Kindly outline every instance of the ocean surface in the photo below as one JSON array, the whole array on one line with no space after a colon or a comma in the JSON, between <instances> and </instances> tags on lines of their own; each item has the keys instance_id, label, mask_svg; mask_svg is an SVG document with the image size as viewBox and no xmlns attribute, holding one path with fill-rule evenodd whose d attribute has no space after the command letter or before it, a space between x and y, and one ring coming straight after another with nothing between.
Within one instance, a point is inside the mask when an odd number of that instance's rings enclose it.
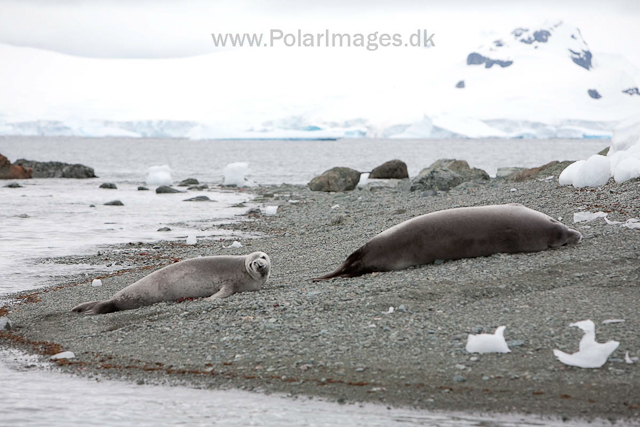
<instances>
[{"instance_id":1,"label":"ocean surface","mask_svg":"<svg viewBox=\"0 0 640 427\"><path fill-rule=\"evenodd\" d=\"M234 238L219 225L238 220L248 208L234 207L237 203L250 202L251 196L241 192L224 190L157 195L154 191L138 191L137 186L144 185L149 166L170 165L175 185L185 178L195 178L211 187L222 183L224 166L234 162L248 162L250 171L247 177L259 184L305 184L313 177L334 166L347 166L362 171L368 171L386 161L397 158L407 162L411 177L440 157L462 159L492 175L502 166L537 167L552 160L573 160L584 159L609 145L609 140L375 140L352 139L333 141L192 141L188 140L37 137L0 137L0 152L12 161L19 159L80 163L94 168L98 179L44 179L18 180L23 188L6 188L7 182L0 182L0 302L3 295L57 283L55 278L68 274L105 272L117 267L77 265L70 266L41 262L46 257L91 253L108 244L134 242L152 243L161 239L184 239L192 233L200 238ZM539 419L522 417L483 417L398 410L375 406L338 406L324 402L294 400L270 396L169 387L138 386L106 381L98 383L41 369L23 367L37 364L26 355L4 351L0 356L0 425L76 425L100 419L99 425L213 424L234 426L249 425L281 426L288 425L469 425L538 425ZM183 202L198 195L206 195L215 202ZM99 189L104 181L116 184L117 190ZM121 200L125 206L104 206L111 200ZM171 232L158 232L160 227L171 227Z\"/></svg>"}]
</instances>

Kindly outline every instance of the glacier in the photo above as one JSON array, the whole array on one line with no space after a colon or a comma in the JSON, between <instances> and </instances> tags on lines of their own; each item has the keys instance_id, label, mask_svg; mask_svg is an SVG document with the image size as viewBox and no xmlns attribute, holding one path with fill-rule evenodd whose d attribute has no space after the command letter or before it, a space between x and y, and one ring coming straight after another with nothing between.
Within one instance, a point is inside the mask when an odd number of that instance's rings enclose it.
<instances>
[{"instance_id":1,"label":"glacier","mask_svg":"<svg viewBox=\"0 0 640 427\"><path fill-rule=\"evenodd\" d=\"M640 109L640 69L622 56L592 51L580 30L569 23L558 21L535 26L518 27L454 57L440 55L436 48L411 51L391 49L374 53L336 50L297 50L294 59L288 49L250 50L237 49L184 58L158 59L110 59L77 57L44 50L1 44L0 94L0 135L28 135L139 138L233 139L452 138L610 138L616 123ZM630 167L622 165L620 174Z\"/></svg>"}]
</instances>

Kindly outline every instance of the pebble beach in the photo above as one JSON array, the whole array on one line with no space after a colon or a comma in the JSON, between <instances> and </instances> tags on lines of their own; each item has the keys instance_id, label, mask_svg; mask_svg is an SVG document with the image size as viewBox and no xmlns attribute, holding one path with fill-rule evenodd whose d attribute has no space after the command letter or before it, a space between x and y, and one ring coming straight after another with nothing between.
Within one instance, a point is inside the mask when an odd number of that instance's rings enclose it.
<instances>
[{"instance_id":1,"label":"pebble beach","mask_svg":"<svg viewBox=\"0 0 640 427\"><path fill-rule=\"evenodd\" d=\"M117 378L140 384L182 384L200 388L232 389L310 397L345 404L372 402L397 407L487 413L520 413L574 419L640 422L640 363L625 363L625 353L640 356L640 321L638 317L640 273L640 231L606 223L603 219L573 224L573 213L604 211L612 221L640 218L640 180L585 189L558 186L557 177L516 182L495 178L483 183L466 183L447 192L410 192L405 182L374 183L346 193L314 193L304 186L257 187L252 190L257 207L279 206L275 215L249 214L226 226L248 237L225 240L201 239L195 246L173 241L110 246L93 255L52 258L46 262L121 266L122 270L101 277L102 287L91 286L94 277L70 276L41 290L13 295L15 303L2 309L13 327L0 333L0 343L45 356L71 350L76 358L56 362L67 372L92 378ZM448 208L517 202L556 218L584 235L579 244L541 252L459 260L354 278L315 282L310 280L334 270L345 258L379 232L415 216ZM270 280L262 291L238 294L214 303L201 300L162 303L140 309L87 317L69 311L81 302L107 298L156 269L182 259L212 255L241 255L260 250L269 254L272 264ZM582 332L568 324L587 319L595 321L597 342L620 341L620 345L601 369L587 369L565 366L554 357L552 349L576 353ZM469 354L465 349L468 334L491 333L500 325L506 326L505 335L511 354ZM227 247L237 239L243 247Z\"/></svg>"}]
</instances>

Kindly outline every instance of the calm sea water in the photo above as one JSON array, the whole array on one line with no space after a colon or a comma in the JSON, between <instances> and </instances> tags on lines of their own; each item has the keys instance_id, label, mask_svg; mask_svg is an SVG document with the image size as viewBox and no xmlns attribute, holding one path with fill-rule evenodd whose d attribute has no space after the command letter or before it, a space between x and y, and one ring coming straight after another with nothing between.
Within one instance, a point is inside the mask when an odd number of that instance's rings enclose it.
<instances>
[{"instance_id":1,"label":"calm sea water","mask_svg":"<svg viewBox=\"0 0 640 427\"><path fill-rule=\"evenodd\" d=\"M228 163L249 161L250 178L259 184L305 184L314 176L334 166L348 166L365 172L388 160L396 158L406 161L412 176L439 158L463 159L493 175L500 166L538 166L552 160L583 159L609 145L607 140L446 140L439 141L387 140L292 141L212 141L27 137L0 137L0 153L12 160L23 159L80 163L93 167L99 178L90 180L40 179L18 181L24 188L13 189L0 186L0 295L55 283L55 276L81 272L91 275L109 268L78 265L70 266L41 263L39 258L92 252L107 244L184 238L191 233L203 238L231 237L217 227L247 209L231 207L251 197L237 192L216 192L156 195L154 191L136 191L144 183L149 166L168 164L175 183L192 176L204 184L222 183L222 170ZM522 417L488 417L392 410L374 406L341 406L313 401L298 401L262 395L133 385L113 382L93 382L39 369L24 370L23 366L36 363L24 355L7 351L0 353L0 425L59 426L84 424L98 420L100 425L155 425L159 424L280 426L287 425L468 425L539 425L538 419ZM217 201L209 203L187 203L182 200L202 193ZM115 182L117 190L99 189L102 182ZM123 201L124 207L104 206L106 202L117 199ZM170 233L157 232L163 225L172 228Z\"/></svg>"}]
</instances>

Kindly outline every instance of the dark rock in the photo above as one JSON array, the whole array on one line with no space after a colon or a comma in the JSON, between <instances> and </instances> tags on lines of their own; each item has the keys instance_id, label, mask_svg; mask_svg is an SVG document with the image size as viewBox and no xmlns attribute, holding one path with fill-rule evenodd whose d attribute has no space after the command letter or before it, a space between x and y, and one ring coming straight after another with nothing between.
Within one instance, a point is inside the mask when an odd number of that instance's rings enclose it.
<instances>
[{"instance_id":1,"label":"dark rock","mask_svg":"<svg viewBox=\"0 0 640 427\"><path fill-rule=\"evenodd\" d=\"M191 186L188 187L187 190L192 190L201 191L209 188L208 185L204 184L203 185Z\"/></svg>"},{"instance_id":2,"label":"dark rock","mask_svg":"<svg viewBox=\"0 0 640 427\"><path fill-rule=\"evenodd\" d=\"M157 230L159 232L167 232L172 230L168 227L163 227Z\"/></svg>"},{"instance_id":3,"label":"dark rock","mask_svg":"<svg viewBox=\"0 0 640 427\"><path fill-rule=\"evenodd\" d=\"M631 95L640 95L640 91L638 87L634 87L621 91L624 93Z\"/></svg>"},{"instance_id":4,"label":"dark rock","mask_svg":"<svg viewBox=\"0 0 640 427\"><path fill-rule=\"evenodd\" d=\"M537 41L537 42L546 43L551 35L550 31L544 30L534 31L533 35L526 38L522 37L519 41L526 44L531 44Z\"/></svg>"},{"instance_id":5,"label":"dark rock","mask_svg":"<svg viewBox=\"0 0 640 427\"><path fill-rule=\"evenodd\" d=\"M119 200L115 200L108 202L103 205L110 206L124 206L124 204Z\"/></svg>"},{"instance_id":6,"label":"dark rock","mask_svg":"<svg viewBox=\"0 0 640 427\"><path fill-rule=\"evenodd\" d=\"M168 186L161 186L155 189L157 194L161 194L178 193L184 193L184 192L173 188Z\"/></svg>"},{"instance_id":7,"label":"dark rock","mask_svg":"<svg viewBox=\"0 0 640 427\"><path fill-rule=\"evenodd\" d=\"M22 188L24 187L19 184L14 182L15 183L12 183L5 185L5 187L10 188Z\"/></svg>"},{"instance_id":8,"label":"dark rock","mask_svg":"<svg viewBox=\"0 0 640 427\"><path fill-rule=\"evenodd\" d=\"M189 178L182 181L177 185L182 187L186 186L199 185L199 181L197 179L191 178Z\"/></svg>"},{"instance_id":9,"label":"dark rock","mask_svg":"<svg viewBox=\"0 0 640 427\"><path fill-rule=\"evenodd\" d=\"M308 186L313 191L335 192L350 191L355 189L360 179L360 172L350 168L344 167L335 167L312 179Z\"/></svg>"},{"instance_id":10,"label":"dark rock","mask_svg":"<svg viewBox=\"0 0 640 427\"><path fill-rule=\"evenodd\" d=\"M453 381L456 382L465 382L468 380L464 377L459 375L457 375L453 377Z\"/></svg>"},{"instance_id":11,"label":"dark rock","mask_svg":"<svg viewBox=\"0 0 640 427\"><path fill-rule=\"evenodd\" d=\"M569 49L573 62L582 67L588 70L592 67L592 55L590 51L586 50L582 50L581 52L577 52Z\"/></svg>"},{"instance_id":12,"label":"dark rock","mask_svg":"<svg viewBox=\"0 0 640 427\"><path fill-rule=\"evenodd\" d=\"M99 188L110 189L117 189L117 186L113 183L102 183Z\"/></svg>"},{"instance_id":13,"label":"dark rock","mask_svg":"<svg viewBox=\"0 0 640 427\"><path fill-rule=\"evenodd\" d=\"M27 179L32 178L33 172L31 168L16 164L12 164L6 157L0 154L0 179Z\"/></svg>"},{"instance_id":14,"label":"dark rock","mask_svg":"<svg viewBox=\"0 0 640 427\"><path fill-rule=\"evenodd\" d=\"M185 199L184 201L191 202L209 202L213 201L206 196L198 196L189 199Z\"/></svg>"},{"instance_id":15,"label":"dark rock","mask_svg":"<svg viewBox=\"0 0 640 427\"><path fill-rule=\"evenodd\" d=\"M497 169L496 179L497 178L505 178L521 171L525 169L526 168L518 167L501 167Z\"/></svg>"},{"instance_id":16,"label":"dark rock","mask_svg":"<svg viewBox=\"0 0 640 427\"><path fill-rule=\"evenodd\" d=\"M589 96L594 99L598 99L602 97L598 92L596 89L589 89L588 92Z\"/></svg>"},{"instance_id":17,"label":"dark rock","mask_svg":"<svg viewBox=\"0 0 640 427\"><path fill-rule=\"evenodd\" d=\"M467 58L467 65L480 65L484 63L486 68L491 68L495 64L501 67L507 67L513 64L513 61L495 60L484 56L478 53L474 52L469 54Z\"/></svg>"},{"instance_id":18,"label":"dark rock","mask_svg":"<svg viewBox=\"0 0 640 427\"><path fill-rule=\"evenodd\" d=\"M475 168L470 168L467 162L463 160L449 159L439 159L427 168L423 169L420 173L412 182L411 191L423 191L427 190L442 191L448 191L464 182L471 181L487 181L491 178L485 171Z\"/></svg>"},{"instance_id":19,"label":"dark rock","mask_svg":"<svg viewBox=\"0 0 640 427\"><path fill-rule=\"evenodd\" d=\"M72 178L77 179L96 178L94 171L94 169L80 164L71 164L60 162L42 162L20 159L15 162L24 167L33 169L33 178Z\"/></svg>"},{"instance_id":20,"label":"dark rock","mask_svg":"<svg viewBox=\"0 0 640 427\"><path fill-rule=\"evenodd\" d=\"M396 159L386 162L372 170L368 178L375 179L404 179L409 178L407 166L405 162Z\"/></svg>"},{"instance_id":21,"label":"dark rock","mask_svg":"<svg viewBox=\"0 0 640 427\"><path fill-rule=\"evenodd\" d=\"M458 82L455 86L457 88L465 88L465 84L464 80L462 80Z\"/></svg>"},{"instance_id":22,"label":"dark rock","mask_svg":"<svg viewBox=\"0 0 640 427\"><path fill-rule=\"evenodd\" d=\"M249 209L244 215L252 216L253 215L257 216L261 215L261 210L258 208L254 208L256 207Z\"/></svg>"},{"instance_id":23,"label":"dark rock","mask_svg":"<svg viewBox=\"0 0 640 427\"><path fill-rule=\"evenodd\" d=\"M139 191L146 191L150 190L148 188L143 186L140 186L136 189Z\"/></svg>"},{"instance_id":24,"label":"dark rock","mask_svg":"<svg viewBox=\"0 0 640 427\"><path fill-rule=\"evenodd\" d=\"M610 147L607 147L605 148L598 153L598 154L603 156L607 156L607 155L609 151Z\"/></svg>"}]
</instances>

